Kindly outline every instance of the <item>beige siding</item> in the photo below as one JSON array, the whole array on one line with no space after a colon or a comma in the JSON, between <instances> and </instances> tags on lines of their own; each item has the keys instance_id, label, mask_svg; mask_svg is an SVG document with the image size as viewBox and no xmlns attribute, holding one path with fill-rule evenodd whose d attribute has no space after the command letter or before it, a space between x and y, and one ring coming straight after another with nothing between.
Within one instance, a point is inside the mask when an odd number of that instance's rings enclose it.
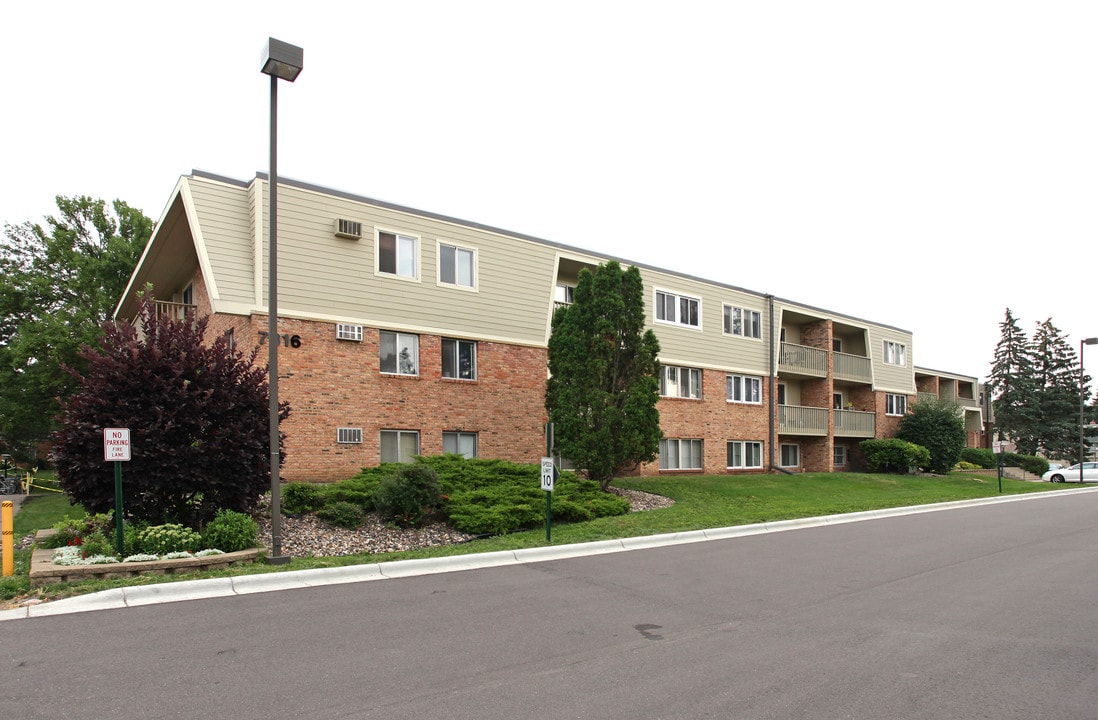
<instances>
[{"instance_id":1,"label":"beige siding","mask_svg":"<svg viewBox=\"0 0 1098 720\"><path fill-rule=\"evenodd\" d=\"M293 187L279 187L279 298L282 313L471 337L488 337L526 344L544 344L556 251L550 246L431 218ZM375 273L375 232L378 228L418 238L418 280ZM478 274L476 291L437 284L437 241L475 249ZM364 236L357 241L334 236L334 223L338 217L362 222Z\"/></svg>"},{"instance_id":2,"label":"beige siding","mask_svg":"<svg viewBox=\"0 0 1098 720\"><path fill-rule=\"evenodd\" d=\"M188 183L202 237L216 283L219 301L252 304L254 300L254 264L250 242L252 222L247 189L200 178L191 178Z\"/></svg>"},{"instance_id":3,"label":"beige siding","mask_svg":"<svg viewBox=\"0 0 1098 720\"><path fill-rule=\"evenodd\" d=\"M660 341L662 362L762 374L767 374L768 358L769 317L765 297L720 287L698 280L642 268L641 273L645 283L645 311L648 322ZM658 290L699 299L701 303L701 320L700 329L660 322L655 319L655 295ZM761 316L761 339L755 339L725 334L723 330L723 309L726 304L759 312Z\"/></svg>"}]
</instances>

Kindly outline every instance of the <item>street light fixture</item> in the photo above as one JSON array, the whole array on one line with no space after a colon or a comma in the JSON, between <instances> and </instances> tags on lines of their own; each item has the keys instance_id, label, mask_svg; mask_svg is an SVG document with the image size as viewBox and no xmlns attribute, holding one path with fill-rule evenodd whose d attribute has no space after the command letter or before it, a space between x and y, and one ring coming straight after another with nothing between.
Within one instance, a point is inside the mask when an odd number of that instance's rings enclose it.
<instances>
[{"instance_id":1,"label":"street light fixture","mask_svg":"<svg viewBox=\"0 0 1098 720\"><path fill-rule=\"evenodd\" d=\"M1081 485L1084 481L1085 444L1084 433L1084 421L1085 399L1084 376L1084 368L1083 359L1085 346L1098 344L1098 337L1084 338L1080 342L1080 367L1079 392L1080 400L1079 433L1080 450L1079 461L1079 480Z\"/></svg>"},{"instance_id":2,"label":"street light fixture","mask_svg":"<svg viewBox=\"0 0 1098 720\"><path fill-rule=\"evenodd\" d=\"M281 541L280 479L279 472L280 450L278 381L277 268L277 91L279 79L294 82L303 68L303 49L270 37L263 51L261 72L270 76L270 156L269 179L269 236L268 301L269 425L271 496L270 502L272 545L267 561L271 564L284 564L290 562L290 557L282 554Z\"/></svg>"}]
</instances>

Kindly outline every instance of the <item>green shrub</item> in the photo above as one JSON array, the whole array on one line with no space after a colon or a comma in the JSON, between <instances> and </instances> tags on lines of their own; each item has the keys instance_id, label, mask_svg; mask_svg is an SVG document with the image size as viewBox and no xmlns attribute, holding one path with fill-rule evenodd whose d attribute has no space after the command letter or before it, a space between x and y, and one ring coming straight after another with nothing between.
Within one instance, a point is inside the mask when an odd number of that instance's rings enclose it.
<instances>
[{"instance_id":1,"label":"green shrub","mask_svg":"<svg viewBox=\"0 0 1098 720\"><path fill-rule=\"evenodd\" d=\"M218 510L213 518L207 525L203 534L203 544L208 548L215 548L227 552L235 552L257 546L259 528L255 520L246 514L224 508Z\"/></svg>"},{"instance_id":2,"label":"green shrub","mask_svg":"<svg viewBox=\"0 0 1098 720\"><path fill-rule=\"evenodd\" d=\"M136 533L134 552L163 555L173 552L183 551L194 552L202 548L202 536L195 531L180 524L169 524L150 526L142 529Z\"/></svg>"},{"instance_id":3,"label":"green shrub","mask_svg":"<svg viewBox=\"0 0 1098 720\"><path fill-rule=\"evenodd\" d=\"M954 469L964 471L981 469L981 466L973 463L962 460L957 463Z\"/></svg>"},{"instance_id":4,"label":"green shrub","mask_svg":"<svg viewBox=\"0 0 1098 720\"><path fill-rule=\"evenodd\" d=\"M99 533L105 536L113 536L114 524L112 515L106 514L95 514L77 518L69 518L56 523L52 526L56 533L40 543L40 547L55 548L73 544L83 544L83 540L90 534Z\"/></svg>"},{"instance_id":5,"label":"green shrub","mask_svg":"<svg viewBox=\"0 0 1098 720\"><path fill-rule=\"evenodd\" d=\"M108 556L116 554L113 541L109 540L102 532L95 531L87 534L82 538L81 548L81 552L84 557L90 557L98 555Z\"/></svg>"},{"instance_id":6,"label":"green shrub","mask_svg":"<svg viewBox=\"0 0 1098 720\"><path fill-rule=\"evenodd\" d=\"M926 467L930 461L930 452L925 448L910 442L894 438L874 439L862 441L860 447L866 459L867 465L871 472L880 472L898 474L904 474L921 467Z\"/></svg>"},{"instance_id":7,"label":"green shrub","mask_svg":"<svg viewBox=\"0 0 1098 720\"><path fill-rule=\"evenodd\" d=\"M961 460L986 469L996 468L998 464L998 460L996 455L991 449L981 448L964 448L961 453Z\"/></svg>"},{"instance_id":8,"label":"green shrub","mask_svg":"<svg viewBox=\"0 0 1098 720\"><path fill-rule=\"evenodd\" d=\"M373 506L382 517L404 527L418 525L440 505L442 498L437 473L431 466L421 463L402 466L383 479L372 497Z\"/></svg>"},{"instance_id":9,"label":"green shrub","mask_svg":"<svg viewBox=\"0 0 1098 720\"><path fill-rule=\"evenodd\" d=\"M320 486L316 484L307 482L291 482L281 488L281 502L280 507L282 514L294 515L316 511L324 505Z\"/></svg>"},{"instance_id":10,"label":"green shrub","mask_svg":"<svg viewBox=\"0 0 1098 720\"><path fill-rule=\"evenodd\" d=\"M326 505L317 511L317 516L335 526L349 529L353 529L362 524L364 517L364 511L361 506L347 501L337 500Z\"/></svg>"}]
</instances>

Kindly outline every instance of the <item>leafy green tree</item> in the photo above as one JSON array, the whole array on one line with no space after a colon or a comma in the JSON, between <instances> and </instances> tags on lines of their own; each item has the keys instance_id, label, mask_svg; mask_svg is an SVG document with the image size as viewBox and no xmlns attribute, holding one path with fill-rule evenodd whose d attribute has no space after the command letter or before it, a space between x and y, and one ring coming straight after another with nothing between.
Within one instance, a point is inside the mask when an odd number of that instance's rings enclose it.
<instances>
[{"instance_id":1,"label":"leafy green tree","mask_svg":"<svg viewBox=\"0 0 1098 720\"><path fill-rule=\"evenodd\" d=\"M635 266L623 271L619 263L611 261L593 271L581 269L572 304L555 311L548 347L549 378L546 395L546 406L560 452L607 489L616 474L657 457L661 435L657 405L659 397L659 343L653 332L645 329L643 285L639 270Z\"/></svg>"},{"instance_id":2,"label":"leafy green tree","mask_svg":"<svg viewBox=\"0 0 1098 720\"><path fill-rule=\"evenodd\" d=\"M1075 349L1052 323L1051 318L1038 324L1033 339L1034 374L1037 387L1034 397L1036 405L1037 431L1037 449L1047 457L1058 458L1074 457L1079 452L1079 439L1080 369ZM1090 377L1083 376L1084 393L1089 383Z\"/></svg>"},{"instance_id":3,"label":"leafy green tree","mask_svg":"<svg viewBox=\"0 0 1098 720\"><path fill-rule=\"evenodd\" d=\"M28 222L17 226L7 225L0 246L0 436L16 447L47 438L62 399L74 390L76 379L61 370L62 365L78 368L85 367L78 348L96 343L102 332L101 324L109 318L153 229L152 220L119 200L108 207L105 201L82 197L56 197L59 215L47 217L45 226Z\"/></svg>"},{"instance_id":4,"label":"leafy green tree","mask_svg":"<svg viewBox=\"0 0 1098 720\"><path fill-rule=\"evenodd\" d=\"M1039 420L1033 399L1038 387L1035 377L1032 345L1007 307L1004 319L1000 324L1001 338L996 347L988 384L994 396L994 409L997 427L1001 433L1015 442L1020 452L1032 455L1036 452Z\"/></svg>"},{"instance_id":5,"label":"leafy green tree","mask_svg":"<svg viewBox=\"0 0 1098 720\"><path fill-rule=\"evenodd\" d=\"M895 437L926 448L930 455L929 462L925 467L929 472L945 474L951 471L960 459L962 453L966 446L966 435L963 416L957 404L949 401L937 400L921 400L911 406L900 421Z\"/></svg>"},{"instance_id":6,"label":"leafy green tree","mask_svg":"<svg viewBox=\"0 0 1098 720\"><path fill-rule=\"evenodd\" d=\"M60 428L53 436L58 477L64 491L90 513L108 513L114 509L114 479L112 463L103 462L103 428L130 428L131 460L124 465L123 502L125 516L154 523L177 522L199 529L221 508L251 514L270 482L267 369L255 365L256 347L246 356L230 348L226 336L205 342L206 317L193 322L156 317L153 302L141 300L138 318L139 330L128 323L108 324L97 350L85 347L82 353L88 370L76 374L79 389L64 402ZM280 421L289 415L289 404L281 403Z\"/></svg>"}]
</instances>

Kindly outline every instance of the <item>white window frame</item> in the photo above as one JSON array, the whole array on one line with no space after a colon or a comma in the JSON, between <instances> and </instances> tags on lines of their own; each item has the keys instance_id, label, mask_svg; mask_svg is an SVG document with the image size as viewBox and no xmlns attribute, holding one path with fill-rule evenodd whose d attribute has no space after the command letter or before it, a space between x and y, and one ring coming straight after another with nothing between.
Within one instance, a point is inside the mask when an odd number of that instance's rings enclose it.
<instances>
[{"instance_id":1,"label":"white window frame","mask_svg":"<svg viewBox=\"0 0 1098 720\"><path fill-rule=\"evenodd\" d=\"M381 463L400 462L408 463L414 461L414 456L420 454L420 432L415 430L382 429L379 434L379 455ZM385 436L395 437L397 454L397 459L385 459ZM405 447L406 443L414 443L414 449Z\"/></svg>"},{"instance_id":2,"label":"white window frame","mask_svg":"<svg viewBox=\"0 0 1098 720\"><path fill-rule=\"evenodd\" d=\"M476 432L454 431L445 431L442 433L443 443L443 452L460 454L469 459L476 458L478 449L478 435ZM461 451L463 440L467 442L471 439L472 443L472 451L471 453ZM448 439L455 447L455 449L447 449Z\"/></svg>"},{"instance_id":3,"label":"white window frame","mask_svg":"<svg viewBox=\"0 0 1098 720\"><path fill-rule=\"evenodd\" d=\"M907 396L902 394L886 393L885 398L886 410L885 414L889 416L902 416L906 414L907 410Z\"/></svg>"},{"instance_id":4,"label":"white window frame","mask_svg":"<svg viewBox=\"0 0 1098 720\"><path fill-rule=\"evenodd\" d=\"M726 379L726 396L727 402L745 404L762 404L762 378L757 376L734 374L727 374Z\"/></svg>"},{"instance_id":5,"label":"white window frame","mask_svg":"<svg viewBox=\"0 0 1098 720\"><path fill-rule=\"evenodd\" d=\"M375 258L375 275L398 278L411 281L419 281L421 262L421 238L398 231L381 228L375 228L375 240L374 244ZM382 270L381 245L383 235L393 236L394 240L394 270ZM408 241L413 244L410 252L406 249ZM402 267L410 263L410 273L407 267Z\"/></svg>"},{"instance_id":6,"label":"white window frame","mask_svg":"<svg viewBox=\"0 0 1098 720\"><path fill-rule=\"evenodd\" d=\"M554 287L553 298L554 303L561 305L570 305L574 303L574 294L576 286L565 283L558 283Z\"/></svg>"},{"instance_id":7,"label":"white window frame","mask_svg":"<svg viewBox=\"0 0 1098 720\"><path fill-rule=\"evenodd\" d=\"M420 372L419 347L419 336L415 334L390 331L379 331L379 366L382 373L390 375L413 376L418 376ZM390 369L386 369L385 362L385 357L382 352L387 336L392 336L394 344L394 359L395 365ZM411 361L413 365L412 371L406 371L400 360L400 351L409 347L413 349ZM412 339L412 343L406 344L401 340Z\"/></svg>"},{"instance_id":8,"label":"white window frame","mask_svg":"<svg viewBox=\"0 0 1098 720\"><path fill-rule=\"evenodd\" d=\"M436 244L437 268L437 284L446 287L451 287L466 290L476 290L479 277L477 265L478 261L478 253L476 249L454 243L437 240ZM443 255L445 251L454 251L454 279L450 281L443 279ZM459 272L461 265L458 260L458 255L467 252L469 256L468 271L469 277L467 282L463 282Z\"/></svg>"},{"instance_id":9,"label":"white window frame","mask_svg":"<svg viewBox=\"0 0 1098 720\"><path fill-rule=\"evenodd\" d=\"M471 381L477 380L477 342L473 341L454 338L442 338L441 344L442 362L442 377L448 379ZM471 365L468 376L463 376L461 366L461 347L471 347ZM454 355L451 374L447 374L447 368L446 357L449 348L453 348Z\"/></svg>"},{"instance_id":10,"label":"white window frame","mask_svg":"<svg viewBox=\"0 0 1098 720\"><path fill-rule=\"evenodd\" d=\"M702 326L702 299L666 290L656 289L654 297L654 311L653 316L658 323L700 330ZM691 302L695 307L685 323L682 319L684 304L688 307ZM696 317L696 323L688 322Z\"/></svg>"},{"instance_id":11,"label":"white window frame","mask_svg":"<svg viewBox=\"0 0 1098 720\"><path fill-rule=\"evenodd\" d=\"M779 467L800 467L801 463L800 450L799 444L791 443L783 443L780 445L779 460ZM788 459L795 460L790 464L787 459L787 452L791 453L793 457Z\"/></svg>"},{"instance_id":12,"label":"white window frame","mask_svg":"<svg viewBox=\"0 0 1098 720\"><path fill-rule=\"evenodd\" d=\"M737 440L727 442L727 468L732 469L761 469L763 465L763 443L759 441L751 441Z\"/></svg>"},{"instance_id":13,"label":"white window frame","mask_svg":"<svg viewBox=\"0 0 1098 720\"><path fill-rule=\"evenodd\" d=\"M668 365L663 365L661 369L660 386L660 397L669 397L691 399L701 399L702 387L701 389L702 375L701 369Z\"/></svg>"},{"instance_id":14,"label":"white window frame","mask_svg":"<svg viewBox=\"0 0 1098 720\"><path fill-rule=\"evenodd\" d=\"M742 307L725 304L723 308L723 330L724 334L751 339L761 339L761 312Z\"/></svg>"},{"instance_id":15,"label":"white window frame","mask_svg":"<svg viewBox=\"0 0 1098 720\"><path fill-rule=\"evenodd\" d=\"M883 357L884 363L903 367L906 366L906 345L895 341L883 340Z\"/></svg>"},{"instance_id":16,"label":"white window frame","mask_svg":"<svg viewBox=\"0 0 1098 720\"><path fill-rule=\"evenodd\" d=\"M659 470L699 470L703 468L704 458L703 452L704 448L703 440L699 438L662 438L660 441ZM683 448L687 448L686 461L691 462L696 461L697 465L683 466Z\"/></svg>"}]
</instances>

